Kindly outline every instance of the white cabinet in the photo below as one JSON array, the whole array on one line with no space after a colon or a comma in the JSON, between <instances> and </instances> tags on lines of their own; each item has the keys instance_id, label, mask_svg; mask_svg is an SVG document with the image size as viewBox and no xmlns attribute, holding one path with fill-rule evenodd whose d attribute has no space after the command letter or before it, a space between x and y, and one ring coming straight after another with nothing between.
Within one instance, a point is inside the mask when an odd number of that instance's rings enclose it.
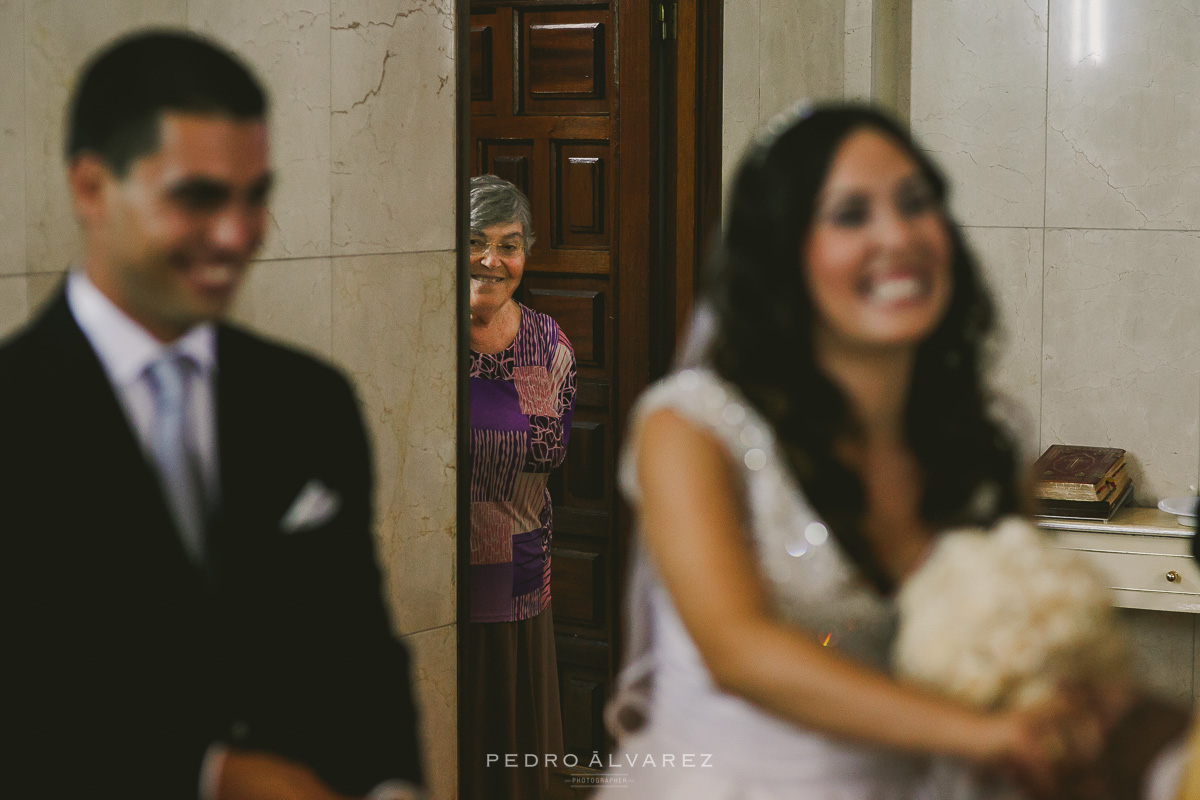
<instances>
[{"instance_id":1,"label":"white cabinet","mask_svg":"<svg viewBox=\"0 0 1200 800\"><path fill-rule=\"evenodd\" d=\"M1109 523L1056 520L1038 520L1039 527L1052 532L1057 546L1081 552L1107 576L1117 606L1125 610L1121 616L1128 627L1141 683L1164 697L1182 703L1200 699L1200 569L1191 556L1193 529L1177 524L1177 517L1152 509L1122 509Z\"/></svg>"},{"instance_id":2,"label":"white cabinet","mask_svg":"<svg viewBox=\"0 0 1200 800\"><path fill-rule=\"evenodd\" d=\"M1132 508L1119 511L1109 523L1060 520L1038 520L1039 527L1053 532L1057 546L1081 552L1106 575L1115 596L1115 605L1124 608L1174 612L1200 613L1200 570L1191 554L1193 529L1178 524L1176 517L1154 509Z\"/></svg>"}]
</instances>

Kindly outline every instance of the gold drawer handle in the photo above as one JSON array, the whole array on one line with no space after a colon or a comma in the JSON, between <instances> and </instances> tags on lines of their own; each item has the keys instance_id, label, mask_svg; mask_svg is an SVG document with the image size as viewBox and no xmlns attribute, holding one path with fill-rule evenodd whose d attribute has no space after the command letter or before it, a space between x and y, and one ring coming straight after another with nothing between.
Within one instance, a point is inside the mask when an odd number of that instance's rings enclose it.
<instances>
[{"instance_id":1,"label":"gold drawer handle","mask_svg":"<svg viewBox=\"0 0 1200 800\"><path fill-rule=\"evenodd\" d=\"M1170 582L1174 583L1180 581L1180 576L1178 572L1172 570L1166 573L1166 579Z\"/></svg>"}]
</instances>

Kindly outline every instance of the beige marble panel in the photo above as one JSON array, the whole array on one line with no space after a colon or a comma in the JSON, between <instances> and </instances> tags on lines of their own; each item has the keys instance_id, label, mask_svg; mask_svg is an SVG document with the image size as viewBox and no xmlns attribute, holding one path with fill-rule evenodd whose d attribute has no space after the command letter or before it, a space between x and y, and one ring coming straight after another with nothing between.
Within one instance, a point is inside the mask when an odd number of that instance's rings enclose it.
<instances>
[{"instance_id":1,"label":"beige marble panel","mask_svg":"<svg viewBox=\"0 0 1200 800\"><path fill-rule=\"evenodd\" d=\"M1153 505L1161 498L1184 494L1197 480L1197 451L1200 446L1200 351L1197 347L1196 321L1200 318L1200 274L1195 261L1200 249L1200 233L1110 231L1047 230L1046 241L1043 335L1043 385L1042 444L1061 443L1116 446L1129 450L1138 505Z\"/></svg>"},{"instance_id":2,"label":"beige marble panel","mask_svg":"<svg viewBox=\"0 0 1200 800\"><path fill-rule=\"evenodd\" d=\"M248 4L223 0L187 0L188 24L195 30L215 37L244 57L266 85L270 98L271 148L276 180L270 211L271 228L261 257L270 259L328 255L330 247L330 0L257 0Z\"/></svg>"},{"instance_id":3,"label":"beige marble panel","mask_svg":"<svg viewBox=\"0 0 1200 800\"><path fill-rule=\"evenodd\" d=\"M65 272L53 272L28 275L27 289L29 313L31 318L39 313L45 304L51 300L58 292L63 284Z\"/></svg>"},{"instance_id":4,"label":"beige marble panel","mask_svg":"<svg viewBox=\"0 0 1200 800\"><path fill-rule=\"evenodd\" d=\"M447 250L455 246L456 121L453 1L447 0L334 0L332 7L332 252L344 254Z\"/></svg>"},{"instance_id":5,"label":"beige marble panel","mask_svg":"<svg viewBox=\"0 0 1200 800\"><path fill-rule=\"evenodd\" d=\"M0 186L6 187L0 194L0 276L24 273L26 269L25 167L24 0L0 0Z\"/></svg>"},{"instance_id":6,"label":"beige marble panel","mask_svg":"<svg viewBox=\"0 0 1200 800\"><path fill-rule=\"evenodd\" d=\"M911 74L911 0L874 0L872 26L872 99L878 104L894 113L907 124L909 117L909 85Z\"/></svg>"},{"instance_id":7,"label":"beige marble panel","mask_svg":"<svg viewBox=\"0 0 1200 800\"><path fill-rule=\"evenodd\" d=\"M1017 437L1022 457L1029 462L1040 454L1042 310L1043 230L1039 228L972 228L964 231L983 269L983 275L997 308L997 330L993 349L988 350L996 357L987 382L999 399L996 411Z\"/></svg>"},{"instance_id":8,"label":"beige marble panel","mask_svg":"<svg viewBox=\"0 0 1200 800\"><path fill-rule=\"evenodd\" d=\"M39 272L63 268L77 255L80 239L73 217L66 185L63 152L65 108L79 68L87 57L117 36L147 26L185 26L187 0L90 0L86 5L74 0L40 0L26 3L25 25L26 159L26 235L28 272Z\"/></svg>"},{"instance_id":9,"label":"beige marble panel","mask_svg":"<svg viewBox=\"0 0 1200 800\"><path fill-rule=\"evenodd\" d=\"M911 122L914 133L949 174L954 188L953 207L961 223L975 226L1037 227L1043 225L1045 140L1047 1L1009 2L998 0L913 0L912 12Z\"/></svg>"},{"instance_id":10,"label":"beige marble panel","mask_svg":"<svg viewBox=\"0 0 1200 800\"><path fill-rule=\"evenodd\" d=\"M873 14L876 0L845 0L845 37L843 53L843 94L845 99L855 101L869 101L873 95L873 49L874 37Z\"/></svg>"},{"instance_id":11,"label":"beige marble panel","mask_svg":"<svg viewBox=\"0 0 1200 800\"><path fill-rule=\"evenodd\" d=\"M234 320L267 335L327 358L332 357L332 317L331 260L327 258L259 262L253 266L236 300L232 313Z\"/></svg>"},{"instance_id":12,"label":"beige marble panel","mask_svg":"<svg viewBox=\"0 0 1200 800\"><path fill-rule=\"evenodd\" d=\"M889 79L889 84L895 91L894 109L906 124L911 120L912 39L912 26L913 0L896 0L894 21L895 33L894 43L895 53L891 68L892 74Z\"/></svg>"},{"instance_id":13,"label":"beige marble panel","mask_svg":"<svg viewBox=\"0 0 1200 800\"><path fill-rule=\"evenodd\" d=\"M400 633L421 630L454 623L456 610L456 338L455 253L449 252L335 258L333 262L333 357L351 373L364 404L369 429L374 443L377 472L377 510L381 557L387 573L389 597Z\"/></svg>"},{"instance_id":14,"label":"beige marble panel","mask_svg":"<svg viewBox=\"0 0 1200 800\"><path fill-rule=\"evenodd\" d=\"M23 275L14 275L10 276L0 276L0 339L4 339L22 325L28 318L27 277Z\"/></svg>"},{"instance_id":15,"label":"beige marble panel","mask_svg":"<svg viewBox=\"0 0 1200 800\"><path fill-rule=\"evenodd\" d=\"M722 169L723 185L727 187L748 143L759 125L759 0L724 0L722 118Z\"/></svg>"},{"instance_id":16,"label":"beige marble panel","mask_svg":"<svg viewBox=\"0 0 1200 800\"><path fill-rule=\"evenodd\" d=\"M759 69L760 97L759 120L762 124L800 99L841 101L843 94L843 51L845 35L845 8L843 2L826 0L760 0L760 46Z\"/></svg>"},{"instance_id":17,"label":"beige marble panel","mask_svg":"<svg viewBox=\"0 0 1200 800\"><path fill-rule=\"evenodd\" d=\"M403 637L412 657L412 683L420 717L420 727L424 750L424 766L431 800L455 800L457 794L457 625L448 625Z\"/></svg>"},{"instance_id":18,"label":"beige marble panel","mask_svg":"<svg viewBox=\"0 0 1200 800\"><path fill-rule=\"evenodd\" d=\"M1120 609L1119 616L1130 636L1136 669L1134 673L1142 686L1165 699L1186 704L1192 703L1192 687L1195 668L1193 655L1194 651L1195 625L1194 615L1183 613Z\"/></svg>"},{"instance_id":19,"label":"beige marble panel","mask_svg":"<svg viewBox=\"0 0 1200 800\"><path fill-rule=\"evenodd\" d=\"M1109 0L1052 0L1052 27L1049 54L1047 225L1095 228L1107 227L1200 230L1200 92L1200 0L1143 0L1139 3Z\"/></svg>"},{"instance_id":20,"label":"beige marble panel","mask_svg":"<svg viewBox=\"0 0 1200 800\"><path fill-rule=\"evenodd\" d=\"M1194 704L1200 704L1200 616L1196 615L1192 615L1195 621L1194 626L1193 653L1192 699Z\"/></svg>"}]
</instances>

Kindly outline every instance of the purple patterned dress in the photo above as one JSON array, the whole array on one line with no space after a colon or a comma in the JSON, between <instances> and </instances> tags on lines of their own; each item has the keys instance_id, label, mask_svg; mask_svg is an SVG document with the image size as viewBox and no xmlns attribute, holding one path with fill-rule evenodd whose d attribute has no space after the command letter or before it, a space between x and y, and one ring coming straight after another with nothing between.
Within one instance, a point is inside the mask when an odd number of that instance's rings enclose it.
<instances>
[{"instance_id":1,"label":"purple patterned dress","mask_svg":"<svg viewBox=\"0 0 1200 800\"><path fill-rule=\"evenodd\" d=\"M576 373L573 349L553 319L522 305L517 337L509 347L494 356L471 351L469 372L471 484L470 577L470 622L508 622L529 619L541 613L550 601L550 543L553 532L548 476L564 460L576 392Z\"/></svg>"}]
</instances>

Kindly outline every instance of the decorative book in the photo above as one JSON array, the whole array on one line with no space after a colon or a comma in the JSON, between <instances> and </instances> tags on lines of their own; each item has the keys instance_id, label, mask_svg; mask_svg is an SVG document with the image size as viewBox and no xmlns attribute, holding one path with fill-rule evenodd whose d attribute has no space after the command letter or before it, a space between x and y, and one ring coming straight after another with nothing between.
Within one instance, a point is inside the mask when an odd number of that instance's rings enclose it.
<instances>
[{"instance_id":1,"label":"decorative book","mask_svg":"<svg viewBox=\"0 0 1200 800\"><path fill-rule=\"evenodd\" d=\"M1111 500L1120 495L1131 481L1130 475L1125 462L1122 462L1118 469L1113 473L1106 477L1106 486L1101 492L1100 500Z\"/></svg>"},{"instance_id":2,"label":"decorative book","mask_svg":"<svg viewBox=\"0 0 1200 800\"><path fill-rule=\"evenodd\" d=\"M1133 483L1127 479L1122 490L1102 501L1071 501L1036 499L1035 504L1035 516L1049 518L1100 521L1109 521L1133 493Z\"/></svg>"},{"instance_id":3,"label":"decorative book","mask_svg":"<svg viewBox=\"0 0 1200 800\"><path fill-rule=\"evenodd\" d=\"M1124 468L1126 451L1122 449L1055 444L1050 446L1034 464L1035 494L1037 498L1047 500L1092 502L1103 501L1119 493L1130 480Z\"/></svg>"}]
</instances>

